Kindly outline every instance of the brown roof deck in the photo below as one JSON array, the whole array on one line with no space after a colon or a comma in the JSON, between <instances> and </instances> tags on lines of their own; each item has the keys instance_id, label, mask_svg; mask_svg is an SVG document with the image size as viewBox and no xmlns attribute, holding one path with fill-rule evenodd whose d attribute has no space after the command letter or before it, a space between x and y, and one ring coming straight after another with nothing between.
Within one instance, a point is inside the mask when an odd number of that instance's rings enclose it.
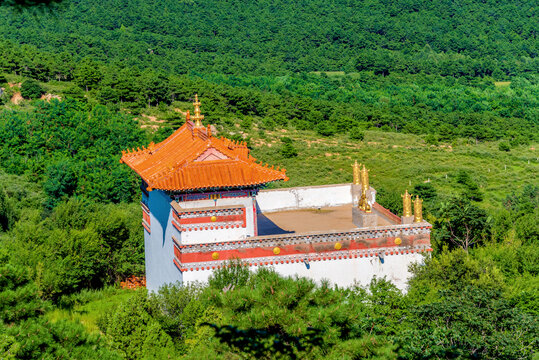
<instances>
[{"instance_id":1,"label":"brown roof deck","mask_svg":"<svg viewBox=\"0 0 539 360\"><path fill-rule=\"evenodd\" d=\"M353 223L352 218L352 205L345 205L334 207L323 207L319 209L313 209L291 210L258 214L258 236L285 234L290 233L303 233L317 231L330 231L349 230L357 228ZM380 226L394 225L398 223L375 208L373 212L377 215L377 225Z\"/></svg>"}]
</instances>

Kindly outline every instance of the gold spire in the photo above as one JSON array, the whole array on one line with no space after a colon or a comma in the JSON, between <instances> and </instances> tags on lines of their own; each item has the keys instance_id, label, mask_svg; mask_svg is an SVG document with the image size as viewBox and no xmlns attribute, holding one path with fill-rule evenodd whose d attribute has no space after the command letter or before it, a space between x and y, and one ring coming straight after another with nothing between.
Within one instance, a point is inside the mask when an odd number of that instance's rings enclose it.
<instances>
[{"instance_id":1,"label":"gold spire","mask_svg":"<svg viewBox=\"0 0 539 360\"><path fill-rule=\"evenodd\" d=\"M360 168L361 164L358 164L357 160L356 159L354 164L352 164L353 172L353 184L355 185L359 185L361 181L360 178Z\"/></svg>"},{"instance_id":2,"label":"gold spire","mask_svg":"<svg viewBox=\"0 0 539 360\"><path fill-rule=\"evenodd\" d=\"M193 117L194 123L195 121L194 127L197 128L203 127L201 120L205 119L204 118L204 115L201 115L200 111L200 107L201 103L198 99L198 94L195 94L195 102L193 103L194 107L194 113L195 113Z\"/></svg>"},{"instance_id":3,"label":"gold spire","mask_svg":"<svg viewBox=\"0 0 539 360\"><path fill-rule=\"evenodd\" d=\"M411 199L411 194L409 194L407 190L406 190L404 195L400 195L403 199L403 216L408 217L412 216Z\"/></svg>"},{"instance_id":4,"label":"gold spire","mask_svg":"<svg viewBox=\"0 0 539 360\"><path fill-rule=\"evenodd\" d=\"M418 197L420 196L416 195L416 199L414 201L414 222L418 223L423 221L422 214L422 204L423 200Z\"/></svg>"},{"instance_id":5,"label":"gold spire","mask_svg":"<svg viewBox=\"0 0 539 360\"><path fill-rule=\"evenodd\" d=\"M369 188L369 184L368 169L367 170L365 166L363 163L363 168L361 172L361 176L362 188L366 190L370 189Z\"/></svg>"}]
</instances>

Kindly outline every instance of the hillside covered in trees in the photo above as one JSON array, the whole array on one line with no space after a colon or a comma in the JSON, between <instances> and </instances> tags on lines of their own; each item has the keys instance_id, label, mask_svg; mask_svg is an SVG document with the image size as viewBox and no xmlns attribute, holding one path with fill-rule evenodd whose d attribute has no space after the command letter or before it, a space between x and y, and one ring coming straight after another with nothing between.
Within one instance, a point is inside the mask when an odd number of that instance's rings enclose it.
<instances>
[{"instance_id":1,"label":"hillside covered in trees","mask_svg":"<svg viewBox=\"0 0 539 360\"><path fill-rule=\"evenodd\" d=\"M291 72L371 70L383 74L391 72L424 73L457 76L476 76L493 75L499 78L538 71L536 32L537 7L533 1L414 1L406 0L392 1L378 0L356 1L341 0L331 1L310 0L296 1L172 1L168 0L136 1L107 0L97 3L87 0L65 2L52 13L39 14L21 14L9 9L1 9L0 16L5 20L0 28L4 38L23 44L32 44L50 52L73 55L77 61L87 57L103 62L148 68L181 74L193 71L232 74L269 74L278 75Z\"/></svg>"},{"instance_id":2,"label":"hillside covered in trees","mask_svg":"<svg viewBox=\"0 0 539 360\"><path fill-rule=\"evenodd\" d=\"M0 254L0 359L161 359L165 358L268 359L278 358L377 359L536 359L539 335L539 188L538 184L539 68L537 57L537 7L534 1L345 1L222 1L54 0L36 9L19 0L0 3ZM199 93L206 124L215 124L219 134L247 142L255 157L287 167L291 181L271 186L295 186L350 182L353 158L368 164L379 203L397 213L403 212L401 194L406 188L424 199L425 218L432 224L433 254L412 269L413 276L405 293L384 279L374 279L368 287L337 288L300 279L284 279L267 268L251 274L237 261L216 274L208 284L166 288L157 294L119 288L127 277L144 275L144 249L140 215L138 178L118 161L123 150L162 140L184 121L195 93ZM462 247L463 237L473 245Z\"/></svg>"}]
</instances>

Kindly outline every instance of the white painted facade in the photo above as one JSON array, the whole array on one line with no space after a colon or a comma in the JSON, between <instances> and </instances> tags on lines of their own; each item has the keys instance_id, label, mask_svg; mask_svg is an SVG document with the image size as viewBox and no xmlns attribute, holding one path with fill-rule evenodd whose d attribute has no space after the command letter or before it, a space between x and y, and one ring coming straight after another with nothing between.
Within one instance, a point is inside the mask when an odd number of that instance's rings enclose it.
<instances>
[{"instance_id":1,"label":"white painted facade","mask_svg":"<svg viewBox=\"0 0 539 360\"><path fill-rule=\"evenodd\" d=\"M411 275L408 269L409 265L414 262L423 262L423 255L419 253L407 254L387 255L382 259L376 256L363 258L344 259L321 261L312 261L307 264L302 262L285 264L269 265L279 274L292 277L297 276L312 279L319 283L323 280L328 280L332 285L336 285L340 287L348 287L355 284L365 286L369 284L373 277L385 277L401 290L406 290L407 281ZM206 282L211 274L213 270L186 271L182 279L186 282Z\"/></svg>"},{"instance_id":2,"label":"white painted facade","mask_svg":"<svg viewBox=\"0 0 539 360\"><path fill-rule=\"evenodd\" d=\"M174 251L174 247L172 237L180 238L180 233L175 227L171 225L173 217L170 202L170 198L165 192L158 190L150 191L148 198L143 194L143 202L150 208L151 230L151 234L144 230L145 248L145 258L146 280L148 291L157 291L161 285L183 282L183 275L173 263Z\"/></svg>"}]
</instances>

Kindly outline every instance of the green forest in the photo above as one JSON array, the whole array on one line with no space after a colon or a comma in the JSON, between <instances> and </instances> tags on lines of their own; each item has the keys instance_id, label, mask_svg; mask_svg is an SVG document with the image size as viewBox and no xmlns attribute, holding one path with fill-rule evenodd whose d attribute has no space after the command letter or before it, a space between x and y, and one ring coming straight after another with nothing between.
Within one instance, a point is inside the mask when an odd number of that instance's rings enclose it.
<instances>
[{"instance_id":1,"label":"green forest","mask_svg":"<svg viewBox=\"0 0 539 360\"><path fill-rule=\"evenodd\" d=\"M539 154L539 63L537 59L537 4L532 1L347 1L149 1L0 1L0 190L0 359L539 359ZM370 167L378 203L401 215L404 189L424 198L424 216L433 226L431 237L433 252L411 270L407 291L398 290L388 279L374 278L367 287L340 288L300 278L284 278L267 266L252 273L239 260L214 273L208 284L164 287L158 293L120 288L127 277L144 275L144 243L140 209L140 179L119 161L122 151L161 141L186 120L181 113L191 110L195 92L201 98L205 124L214 124L219 135L247 142L255 158L286 167L290 181L268 185L274 187L344 183L353 180L350 165L356 159Z\"/></svg>"}]
</instances>

